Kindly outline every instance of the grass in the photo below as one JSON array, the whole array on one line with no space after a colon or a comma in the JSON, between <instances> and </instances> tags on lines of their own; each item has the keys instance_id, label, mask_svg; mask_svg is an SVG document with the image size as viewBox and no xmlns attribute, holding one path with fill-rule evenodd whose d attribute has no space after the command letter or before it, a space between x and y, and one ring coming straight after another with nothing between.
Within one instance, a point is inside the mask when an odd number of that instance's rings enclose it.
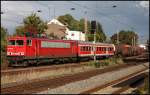
<instances>
[{"instance_id":1,"label":"grass","mask_svg":"<svg viewBox=\"0 0 150 95\"><path fill-rule=\"evenodd\" d=\"M104 59L102 60L98 60L95 62L89 62L89 64L87 65L94 66L95 68L104 67L102 66L107 66L116 64L120 64L124 63L121 57L117 58L118 57L113 57L111 58Z\"/></svg>"}]
</instances>

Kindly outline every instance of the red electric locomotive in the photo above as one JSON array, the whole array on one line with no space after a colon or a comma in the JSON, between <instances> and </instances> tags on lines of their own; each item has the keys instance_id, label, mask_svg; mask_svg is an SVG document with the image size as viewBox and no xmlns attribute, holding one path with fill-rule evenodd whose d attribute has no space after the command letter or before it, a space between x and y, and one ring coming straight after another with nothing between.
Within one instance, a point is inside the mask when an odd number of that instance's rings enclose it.
<instances>
[{"instance_id":1,"label":"red electric locomotive","mask_svg":"<svg viewBox=\"0 0 150 95\"><path fill-rule=\"evenodd\" d=\"M72 40L51 40L46 38L42 38L24 37L10 37L9 39L8 37L7 55L9 62L10 65L13 66L27 66L31 64L36 64L36 65L42 62L62 62L75 59L77 62L79 59L86 58L93 58L94 52L93 50L95 46L95 53L97 57L104 56L110 56L114 55L114 52L115 48L113 44L109 44L99 43L94 44L90 42L84 42Z\"/></svg>"}]
</instances>

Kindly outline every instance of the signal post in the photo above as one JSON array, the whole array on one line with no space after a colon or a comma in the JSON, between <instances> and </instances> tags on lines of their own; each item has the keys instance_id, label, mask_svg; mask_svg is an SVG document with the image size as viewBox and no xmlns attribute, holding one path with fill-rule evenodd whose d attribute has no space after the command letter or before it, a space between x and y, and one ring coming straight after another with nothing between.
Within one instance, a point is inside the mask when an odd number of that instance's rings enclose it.
<instances>
[{"instance_id":1,"label":"signal post","mask_svg":"<svg viewBox=\"0 0 150 95\"><path fill-rule=\"evenodd\" d=\"M96 39L96 21L91 21L91 28L93 33L94 31L94 41L93 42L94 46L93 50L94 54L94 62L96 62L96 45L95 47Z\"/></svg>"}]
</instances>

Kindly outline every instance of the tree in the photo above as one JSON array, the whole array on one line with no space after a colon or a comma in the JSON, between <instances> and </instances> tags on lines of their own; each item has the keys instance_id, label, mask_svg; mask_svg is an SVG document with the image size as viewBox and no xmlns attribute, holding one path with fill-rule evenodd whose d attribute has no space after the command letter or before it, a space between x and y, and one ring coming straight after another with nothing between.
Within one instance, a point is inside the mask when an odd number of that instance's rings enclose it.
<instances>
[{"instance_id":1,"label":"tree","mask_svg":"<svg viewBox=\"0 0 150 95\"><path fill-rule=\"evenodd\" d=\"M84 32L84 19L83 18L79 20L79 21L74 18L69 14L65 14L67 15L59 16L58 19L59 21L64 24L68 26L67 27L71 30L82 31ZM97 24L96 39L97 42L104 42L106 40L106 36L103 31L101 24L98 22ZM90 21L87 21L87 27L88 27L87 31L87 35L86 36L88 37L89 41L93 41L94 36L92 35L90 31L91 31L91 27L89 26L91 26Z\"/></svg>"},{"instance_id":2,"label":"tree","mask_svg":"<svg viewBox=\"0 0 150 95\"><path fill-rule=\"evenodd\" d=\"M16 28L16 32L12 35L14 36L18 36L16 35L20 36L24 36L24 34L26 31L25 32L25 27L23 26L17 26Z\"/></svg>"},{"instance_id":3,"label":"tree","mask_svg":"<svg viewBox=\"0 0 150 95\"><path fill-rule=\"evenodd\" d=\"M41 17L39 17L35 14L31 14L31 15L25 18L24 18L23 22L25 24L22 26L18 26L16 29L16 33L13 35L16 35L23 36L25 32L31 32L35 33L40 34L44 32L45 32L45 31L47 28L47 22L42 21L40 18Z\"/></svg>"},{"instance_id":4,"label":"tree","mask_svg":"<svg viewBox=\"0 0 150 95\"><path fill-rule=\"evenodd\" d=\"M80 19L79 24L79 31L84 31L84 19Z\"/></svg>"},{"instance_id":5,"label":"tree","mask_svg":"<svg viewBox=\"0 0 150 95\"><path fill-rule=\"evenodd\" d=\"M104 32L103 31L101 24L98 22L97 21L96 30L96 42L102 42L106 41L106 36ZM94 35L90 35L93 33L90 32L90 34L88 37L89 41L93 41L94 39Z\"/></svg>"},{"instance_id":6,"label":"tree","mask_svg":"<svg viewBox=\"0 0 150 95\"><path fill-rule=\"evenodd\" d=\"M7 39L8 34L7 29L6 29L3 27L1 27L1 52L4 51L5 52L6 51Z\"/></svg>"},{"instance_id":7,"label":"tree","mask_svg":"<svg viewBox=\"0 0 150 95\"><path fill-rule=\"evenodd\" d=\"M60 16L59 15L58 20L65 25L67 25L67 26L69 29L78 31L79 29L79 21L73 18L70 14L65 14L67 15Z\"/></svg>"},{"instance_id":8,"label":"tree","mask_svg":"<svg viewBox=\"0 0 150 95\"><path fill-rule=\"evenodd\" d=\"M100 42L104 42L106 40L106 36L104 32L103 31L101 24L98 22L97 25L97 29L96 33L97 31L96 41Z\"/></svg>"},{"instance_id":9,"label":"tree","mask_svg":"<svg viewBox=\"0 0 150 95\"><path fill-rule=\"evenodd\" d=\"M134 31L126 30L128 31L122 30L119 32L119 44L125 44L132 45L134 39L135 37L135 44L137 44L138 40L138 36ZM115 32L115 34L111 36L111 39L112 43L117 44L117 35Z\"/></svg>"}]
</instances>

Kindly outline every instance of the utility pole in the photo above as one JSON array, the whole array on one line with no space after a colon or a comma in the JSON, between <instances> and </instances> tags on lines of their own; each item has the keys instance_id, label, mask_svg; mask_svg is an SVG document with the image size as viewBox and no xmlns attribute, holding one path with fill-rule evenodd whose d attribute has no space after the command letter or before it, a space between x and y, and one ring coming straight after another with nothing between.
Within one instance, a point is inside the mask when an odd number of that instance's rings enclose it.
<instances>
[{"instance_id":1,"label":"utility pole","mask_svg":"<svg viewBox=\"0 0 150 95\"><path fill-rule=\"evenodd\" d=\"M88 41L87 32L87 16L86 18L87 11L85 11L84 22L84 27L85 37L85 41Z\"/></svg>"},{"instance_id":2,"label":"utility pole","mask_svg":"<svg viewBox=\"0 0 150 95\"><path fill-rule=\"evenodd\" d=\"M97 26L96 21L91 21L91 24L92 32L94 32L94 39L93 43L94 45L93 49L94 57L94 62L96 62L96 44L95 46L96 40L96 32Z\"/></svg>"},{"instance_id":3,"label":"utility pole","mask_svg":"<svg viewBox=\"0 0 150 95\"><path fill-rule=\"evenodd\" d=\"M134 47L136 44L135 39L135 35L134 38Z\"/></svg>"},{"instance_id":4,"label":"utility pole","mask_svg":"<svg viewBox=\"0 0 150 95\"><path fill-rule=\"evenodd\" d=\"M119 32L117 32L117 45L119 45Z\"/></svg>"},{"instance_id":5,"label":"utility pole","mask_svg":"<svg viewBox=\"0 0 150 95\"><path fill-rule=\"evenodd\" d=\"M133 37L132 39L132 47L133 45Z\"/></svg>"},{"instance_id":6,"label":"utility pole","mask_svg":"<svg viewBox=\"0 0 150 95\"><path fill-rule=\"evenodd\" d=\"M55 6L54 8L54 19L55 17Z\"/></svg>"},{"instance_id":7,"label":"utility pole","mask_svg":"<svg viewBox=\"0 0 150 95\"><path fill-rule=\"evenodd\" d=\"M51 19L50 14L50 7L48 7L49 15L49 21Z\"/></svg>"},{"instance_id":8,"label":"utility pole","mask_svg":"<svg viewBox=\"0 0 150 95\"><path fill-rule=\"evenodd\" d=\"M94 29L94 43L93 41L94 45L94 62L96 62L96 44L95 46L96 40L96 29Z\"/></svg>"}]
</instances>

